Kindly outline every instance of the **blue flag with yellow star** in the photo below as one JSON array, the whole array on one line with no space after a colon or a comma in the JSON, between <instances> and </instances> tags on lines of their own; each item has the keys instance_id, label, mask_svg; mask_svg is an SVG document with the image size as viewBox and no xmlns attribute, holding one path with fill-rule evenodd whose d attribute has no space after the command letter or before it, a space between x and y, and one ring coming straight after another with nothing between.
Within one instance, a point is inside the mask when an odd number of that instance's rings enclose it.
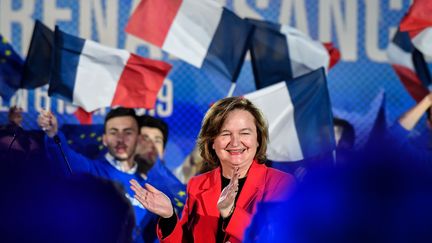
<instances>
[{"instance_id":1,"label":"blue flag with yellow star","mask_svg":"<svg viewBox=\"0 0 432 243\"><path fill-rule=\"evenodd\" d=\"M22 74L23 64L23 60L4 37L0 33L0 95L7 104L15 92L20 86L20 82Z\"/></svg>"},{"instance_id":2,"label":"blue flag with yellow star","mask_svg":"<svg viewBox=\"0 0 432 243\"><path fill-rule=\"evenodd\" d=\"M106 153L106 148L102 142L102 136L104 131L104 127L102 124L94 125L81 125L65 124L60 129L66 137L68 145L75 151L91 159L98 159Z\"/></svg>"}]
</instances>

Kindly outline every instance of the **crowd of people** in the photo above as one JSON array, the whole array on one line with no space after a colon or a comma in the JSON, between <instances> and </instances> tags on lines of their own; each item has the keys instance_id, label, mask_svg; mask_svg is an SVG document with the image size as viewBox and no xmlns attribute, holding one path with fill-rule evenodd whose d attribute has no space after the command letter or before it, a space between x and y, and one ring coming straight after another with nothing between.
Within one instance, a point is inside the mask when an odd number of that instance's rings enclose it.
<instances>
[{"instance_id":1,"label":"crowd of people","mask_svg":"<svg viewBox=\"0 0 432 243\"><path fill-rule=\"evenodd\" d=\"M335 124L345 128L343 133L335 137L339 140L336 152L343 156L334 156L335 162L318 167L304 162L289 174L267 166L266 151L269 140L268 125L260 110L250 101L242 97L233 97L221 99L210 107L203 120L196 147L179 167L171 172L165 165L164 158L168 135L168 125L161 119L147 115L137 116L133 109L119 107L111 109L105 118L102 142L108 152L98 160L89 159L70 148L64 135L59 129L59 123L54 113L47 111L40 112L37 122L41 129L36 133L29 133L22 128L23 113L20 108L10 107L8 122L1 129L1 158L6 164L2 179L11 189L7 190L1 207L6 219L0 227L3 235L13 241L39 240L72 242L289 242L407 242L403 240L428 238L427 223L422 222L432 213L424 204L432 199L426 185L431 177L427 167L431 160L430 141L432 92L398 119L376 143L369 145L367 151L353 151L355 132L345 121L335 120ZM186 199L182 211L178 211L170 189L152 175L152 170L156 167L188 186L184 193ZM408 135L425 113L427 117L427 134L414 141ZM406 227L404 233L399 232L408 218L412 227ZM302 177L295 174L302 169ZM339 134L340 128L335 129L335 134Z\"/></svg>"}]
</instances>

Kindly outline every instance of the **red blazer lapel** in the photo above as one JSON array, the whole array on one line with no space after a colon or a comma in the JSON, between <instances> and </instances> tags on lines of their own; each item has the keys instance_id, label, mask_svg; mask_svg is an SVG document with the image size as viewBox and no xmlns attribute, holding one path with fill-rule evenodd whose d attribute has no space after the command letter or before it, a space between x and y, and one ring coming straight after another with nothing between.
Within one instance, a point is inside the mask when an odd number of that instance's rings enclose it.
<instances>
[{"instance_id":1,"label":"red blazer lapel","mask_svg":"<svg viewBox=\"0 0 432 243\"><path fill-rule=\"evenodd\" d=\"M203 209L205 214L209 216L219 217L219 212L217 208L217 202L219 198L221 191L221 170L219 166L218 168L213 171L209 173L207 178L202 185L200 189L202 192L198 199Z\"/></svg>"}]
</instances>

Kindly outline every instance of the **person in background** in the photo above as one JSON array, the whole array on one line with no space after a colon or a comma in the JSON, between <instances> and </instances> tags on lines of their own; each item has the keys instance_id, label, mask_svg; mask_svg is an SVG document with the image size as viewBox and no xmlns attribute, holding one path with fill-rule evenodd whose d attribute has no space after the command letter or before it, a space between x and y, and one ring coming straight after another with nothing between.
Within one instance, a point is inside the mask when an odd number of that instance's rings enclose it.
<instances>
[{"instance_id":1,"label":"person in background","mask_svg":"<svg viewBox=\"0 0 432 243\"><path fill-rule=\"evenodd\" d=\"M403 154L421 163L428 164L432 164L432 138L431 134L432 124L431 118L432 96L431 92L418 103L402 115L388 130L388 140L394 147L397 150L403 151ZM425 113L427 115L425 132L421 135L415 138L411 138L410 136L414 128Z\"/></svg>"},{"instance_id":2,"label":"person in background","mask_svg":"<svg viewBox=\"0 0 432 243\"><path fill-rule=\"evenodd\" d=\"M23 116L22 115L23 110L21 107L13 106L9 108L8 117L9 124L13 124L17 126L22 127Z\"/></svg>"},{"instance_id":3,"label":"person in background","mask_svg":"<svg viewBox=\"0 0 432 243\"><path fill-rule=\"evenodd\" d=\"M35 170L39 171L47 169L39 163L36 167L33 162L35 160L44 160L45 156L43 149L42 133L38 131L30 131L26 130L22 127L23 117L23 110L21 107L13 106L9 108L8 117L8 122L0 127L0 160L5 164L7 163L19 170L25 169L26 170Z\"/></svg>"},{"instance_id":4,"label":"person in background","mask_svg":"<svg viewBox=\"0 0 432 243\"><path fill-rule=\"evenodd\" d=\"M22 128L22 122L23 118L22 113L22 108L16 106L12 106L9 110L8 115L8 122L0 127L0 150L6 152L1 154L0 157L1 159L8 159L5 157L11 150L24 152L28 151L30 146L30 142L26 136L24 136L24 131Z\"/></svg>"},{"instance_id":5,"label":"person in background","mask_svg":"<svg viewBox=\"0 0 432 243\"><path fill-rule=\"evenodd\" d=\"M194 176L203 172L206 172L205 168L203 168L203 159L200 154L199 149L196 145L193 150L184 160L179 166L174 169L174 174L182 183L187 184L190 179Z\"/></svg>"},{"instance_id":6,"label":"person in background","mask_svg":"<svg viewBox=\"0 0 432 243\"><path fill-rule=\"evenodd\" d=\"M244 232L256 210L258 202L285 200L292 193L295 179L291 175L265 166L266 154L268 139L268 126L260 110L247 99L240 97L229 97L216 102L208 111L204 117L198 139L198 144L201 155L213 170L192 178L188 183L187 194L187 200L182 213L183 217L179 220L168 197L150 184L146 184L144 189L136 180L131 180L131 188L136 192L135 196L142 205L150 211L160 216L157 228L158 237L163 242L242 242Z\"/></svg>"},{"instance_id":7,"label":"person in background","mask_svg":"<svg viewBox=\"0 0 432 243\"><path fill-rule=\"evenodd\" d=\"M136 151L135 159L138 163L138 171L145 177L148 172L156 162L158 158L162 161L164 161L165 150L167 143L169 130L166 122L159 118L156 118L149 115L143 115L138 117L139 125L141 134L138 143ZM183 163L174 170L173 173L181 183L186 184L190 178L198 173L202 163L202 159L199 153L198 148L194 148L191 154L187 156Z\"/></svg>"},{"instance_id":8,"label":"person in background","mask_svg":"<svg viewBox=\"0 0 432 243\"><path fill-rule=\"evenodd\" d=\"M140 133L134 158L138 166L137 171L141 177L149 181L156 186L168 196L171 200L175 202L175 209L177 213L181 213L186 199L185 192L186 189L184 184L175 177L171 171L167 168L163 159L164 157L168 136L168 126L162 119L153 117L148 115L143 115L138 117L138 121ZM156 227L158 219L157 215L151 214L141 223L147 225L153 225L153 228L145 227L152 231L146 233L147 235L151 233L157 240L156 231Z\"/></svg>"},{"instance_id":9,"label":"person in background","mask_svg":"<svg viewBox=\"0 0 432 243\"><path fill-rule=\"evenodd\" d=\"M145 177L149 170L151 169L158 159L163 160L168 137L168 126L163 120L147 115L143 115L138 117L138 122L140 131L140 135L136 149L135 160L138 164L138 170L141 175Z\"/></svg>"}]
</instances>

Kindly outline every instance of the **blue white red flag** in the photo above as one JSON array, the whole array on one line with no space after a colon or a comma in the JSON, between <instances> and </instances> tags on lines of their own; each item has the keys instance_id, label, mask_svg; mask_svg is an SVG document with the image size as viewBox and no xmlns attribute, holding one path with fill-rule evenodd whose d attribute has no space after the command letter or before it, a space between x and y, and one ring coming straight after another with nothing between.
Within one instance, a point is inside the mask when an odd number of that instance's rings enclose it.
<instances>
[{"instance_id":1,"label":"blue white red flag","mask_svg":"<svg viewBox=\"0 0 432 243\"><path fill-rule=\"evenodd\" d=\"M158 93L167 75L171 68L170 64L160 61L144 58L126 51L105 46L90 40L83 39L67 34L56 28L55 35L55 42L54 65L53 72L49 88L49 95L62 98L78 106L82 107L85 111L90 112L103 107L121 106L131 108L145 108L150 109L154 107Z\"/></svg>"},{"instance_id":2,"label":"blue white red flag","mask_svg":"<svg viewBox=\"0 0 432 243\"><path fill-rule=\"evenodd\" d=\"M340 58L340 52L330 43L324 44L318 41L313 40L308 36L296 29L288 26L265 21L248 19L250 23L254 24L255 28L251 43L251 51L252 63L257 89L259 89L279 82L283 80L289 80L323 67L327 70L337 63Z\"/></svg>"},{"instance_id":3,"label":"blue white red flag","mask_svg":"<svg viewBox=\"0 0 432 243\"><path fill-rule=\"evenodd\" d=\"M432 1L428 0L414 0L414 1L404 18L402 20L400 26L400 30L403 32L408 32L413 44L419 51L428 56L432 56L432 20L431 16L432 12Z\"/></svg>"},{"instance_id":4,"label":"blue white red flag","mask_svg":"<svg viewBox=\"0 0 432 243\"><path fill-rule=\"evenodd\" d=\"M269 123L269 143L267 151L268 159L274 161L297 161L321 155L322 154L331 152L335 147L333 127L333 118L326 81L326 77L324 67L289 81L283 81L278 83L245 95L244 97L252 101L255 105L261 109Z\"/></svg>"},{"instance_id":5,"label":"blue white red flag","mask_svg":"<svg viewBox=\"0 0 432 243\"><path fill-rule=\"evenodd\" d=\"M161 48L163 50L198 68L209 69L219 73L228 80L234 82L237 78L242 66L247 49L250 35L252 31L252 26L229 10L225 8L215 1L211 0L142 0L130 18L126 28L127 32Z\"/></svg>"},{"instance_id":6,"label":"blue white red flag","mask_svg":"<svg viewBox=\"0 0 432 243\"><path fill-rule=\"evenodd\" d=\"M409 36L408 32L402 32L398 30L389 45L387 50L387 54L389 62L398 76L400 80L410 95L418 102L429 93L428 87L431 83L431 77L429 69L422 53L414 47Z\"/></svg>"}]
</instances>

